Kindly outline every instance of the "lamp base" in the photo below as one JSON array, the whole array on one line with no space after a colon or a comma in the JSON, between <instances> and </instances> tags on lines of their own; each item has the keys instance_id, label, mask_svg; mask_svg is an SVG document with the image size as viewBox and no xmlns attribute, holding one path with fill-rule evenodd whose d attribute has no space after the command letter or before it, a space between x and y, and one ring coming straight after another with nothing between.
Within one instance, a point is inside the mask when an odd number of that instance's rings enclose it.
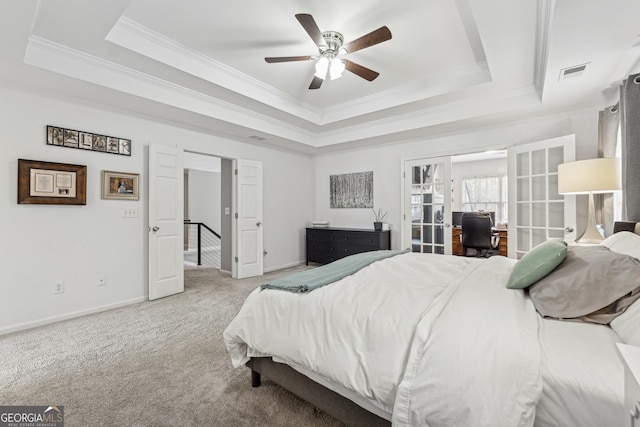
<instances>
[{"instance_id":1,"label":"lamp base","mask_svg":"<svg viewBox=\"0 0 640 427\"><path fill-rule=\"evenodd\" d=\"M589 193L589 205L587 226L584 232L580 237L575 240L576 243L582 243L597 244L602 242L604 238L600 233L597 227L595 216L595 207L594 202L593 193Z\"/></svg>"}]
</instances>

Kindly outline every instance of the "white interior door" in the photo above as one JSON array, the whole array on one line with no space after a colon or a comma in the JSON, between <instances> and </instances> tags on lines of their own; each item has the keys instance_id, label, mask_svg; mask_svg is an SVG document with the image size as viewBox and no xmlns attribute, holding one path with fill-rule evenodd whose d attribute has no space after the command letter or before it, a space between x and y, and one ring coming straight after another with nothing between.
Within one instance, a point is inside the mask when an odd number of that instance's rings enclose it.
<instances>
[{"instance_id":1,"label":"white interior door","mask_svg":"<svg viewBox=\"0 0 640 427\"><path fill-rule=\"evenodd\" d=\"M182 292L184 288L183 233L184 198L183 153L182 148L166 146L158 144L149 144L149 151L149 296L151 300Z\"/></svg>"},{"instance_id":2,"label":"white interior door","mask_svg":"<svg viewBox=\"0 0 640 427\"><path fill-rule=\"evenodd\" d=\"M402 248L411 247L413 252L441 254L452 254L451 229L451 157L446 157L412 160L404 161L403 206Z\"/></svg>"},{"instance_id":3,"label":"white interior door","mask_svg":"<svg viewBox=\"0 0 640 427\"><path fill-rule=\"evenodd\" d=\"M509 258L520 258L533 247L549 239L557 238L569 240L575 240L576 217L575 196L563 195L558 194L558 176L557 169L559 164L575 160L575 135L570 135L508 148L508 187L509 219L508 224Z\"/></svg>"},{"instance_id":4,"label":"white interior door","mask_svg":"<svg viewBox=\"0 0 640 427\"><path fill-rule=\"evenodd\" d=\"M263 197L262 162L238 159L237 164L237 250L236 254L237 278L242 278L263 275Z\"/></svg>"}]
</instances>

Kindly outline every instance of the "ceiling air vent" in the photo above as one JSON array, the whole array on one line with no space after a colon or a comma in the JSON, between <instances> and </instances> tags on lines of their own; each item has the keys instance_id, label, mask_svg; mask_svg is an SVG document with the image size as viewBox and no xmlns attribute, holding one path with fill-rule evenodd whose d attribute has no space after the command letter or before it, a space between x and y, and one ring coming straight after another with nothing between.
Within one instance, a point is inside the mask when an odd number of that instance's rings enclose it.
<instances>
[{"instance_id":1,"label":"ceiling air vent","mask_svg":"<svg viewBox=\"0 0 640 427\"><path fill-rule=\"evenodd\" d=\"M265 141L266 139L266 138L256 135L251 135L247 138L252 139L258 141Z\"/></svg>"},{"instance_id":2,"label":"ceiling air vent","mask_svg":"<svg viewBox=\"0 0 640 427\"><path fill-rule=\"evenodd\" d=\"M559 81L580 76L584 73L589 63L578 65L562 69L560 71Z\"/></svg>"}]
</instances>

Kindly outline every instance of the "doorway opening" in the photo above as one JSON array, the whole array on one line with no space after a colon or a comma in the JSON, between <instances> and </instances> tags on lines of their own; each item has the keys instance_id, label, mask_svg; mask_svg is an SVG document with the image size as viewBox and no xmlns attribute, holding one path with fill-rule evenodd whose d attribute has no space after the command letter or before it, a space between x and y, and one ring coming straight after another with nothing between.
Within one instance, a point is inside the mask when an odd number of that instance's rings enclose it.
<instances>
[{"instance_id":1,"label":"doorway opening","mask_svg":"<svg viewBox=\"0 0 640 427\"><path fill-rule=\"evenodd\" d=\"M217 156L184 151L184 261L185 267L193 267L214 268L230 274L232 270L232 175L233 171L231 159L222 158Z\"/></svg>"}]
</instances>

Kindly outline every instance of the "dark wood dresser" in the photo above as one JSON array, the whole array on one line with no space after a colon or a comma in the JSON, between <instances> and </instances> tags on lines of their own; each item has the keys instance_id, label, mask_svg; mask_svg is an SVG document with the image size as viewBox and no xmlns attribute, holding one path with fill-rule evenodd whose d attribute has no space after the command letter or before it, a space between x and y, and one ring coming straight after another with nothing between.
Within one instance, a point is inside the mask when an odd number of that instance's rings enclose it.
<instances>
[{"instance_id":1,"label":"dark wood dresser","mask_svg":"<svg viewBox=\"0 0 640 427\"><path fill-rule=\"evenodd\" d=\"M306 261L307 265L311 262L326 264L349 255L364 252L378 250L385 250L391 248L391 230L377 231L369 229L333 228L306 228Z\"/></svg>"}]
</instances>

